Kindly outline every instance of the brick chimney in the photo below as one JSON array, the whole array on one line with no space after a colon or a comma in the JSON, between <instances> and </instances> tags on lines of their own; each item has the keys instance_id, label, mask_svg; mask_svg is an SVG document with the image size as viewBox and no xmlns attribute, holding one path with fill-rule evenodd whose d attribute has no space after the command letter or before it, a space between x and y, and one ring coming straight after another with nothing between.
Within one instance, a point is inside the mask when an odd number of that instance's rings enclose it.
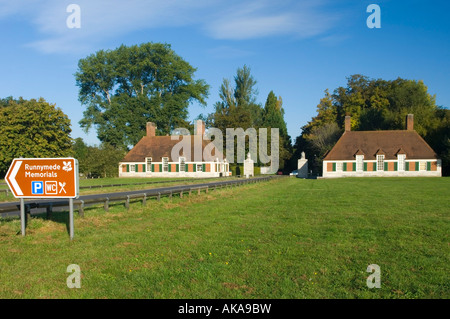
<instances>
[{"instance_id":1,"label":"brick chimney","mask_svg":"<svg viewBox=\"0 0 450 319\"><path fill-rule=\"evenodd\" d=\"M155 123L151 122L147 122L146 128L147 134L147 136L156 136L156 127Z\"/></svg>"},{"instance_id":2,"label":"brick chimney","mask_svg":"<svg viewBox=\"0 0 450 319\"><path fill-rule=\"evenodd\" d=\"M345 116L345 131L351 131L351 117L349 116Z\"/></svg>"},{"instance_id":3,"label":"brick chimney","mask_svg":"<svg viewBox=\"0 0 450 319\"><path fill-rule=\"evenodd\" d=\"M414 115L412 114L408 114L406 118L406 130L410 131L414 130Z\"/></svg>"},{"instance_id":4,"label":"brick chimney","mask_svg":"<svg viewBox=\"0 0 450 319\"><path fill-rule=\"evenodd\" d=\"M201 120L197 120L195 124L195 135L204 135L205 133L205 125L203 121Z\"/></svg>"}]
</instances>

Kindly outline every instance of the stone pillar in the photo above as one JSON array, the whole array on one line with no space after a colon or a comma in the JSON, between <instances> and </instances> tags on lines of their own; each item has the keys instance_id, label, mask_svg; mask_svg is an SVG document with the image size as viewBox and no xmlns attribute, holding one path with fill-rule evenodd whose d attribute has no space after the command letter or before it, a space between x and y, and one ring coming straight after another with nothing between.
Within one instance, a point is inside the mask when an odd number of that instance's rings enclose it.
<instances>
[{"instance_id":1,"label":"stone pillar","mask_svg":"<svg viewBox=\"0 0 450 319\"><path fill-rule=\"evenodd\" d=\"M305 153L303 151L301 154L301 157L298 161L298 173L297 177L302 178L307 178L308 174L308 161L305 157Z\"/></svg>"},{"instance_id":2,"label":"stone pillar","mask_svg":"<svg viewBox=\"0 0 450 319\"><path fill-rule=\"evenodd\" d=\"M248 159L244 160L244 174L246 177L247 178L250 176L254 176L254 162L251 158L250 152L249 154L248 152L247 158Z\"/></svg>"}]
</instances>

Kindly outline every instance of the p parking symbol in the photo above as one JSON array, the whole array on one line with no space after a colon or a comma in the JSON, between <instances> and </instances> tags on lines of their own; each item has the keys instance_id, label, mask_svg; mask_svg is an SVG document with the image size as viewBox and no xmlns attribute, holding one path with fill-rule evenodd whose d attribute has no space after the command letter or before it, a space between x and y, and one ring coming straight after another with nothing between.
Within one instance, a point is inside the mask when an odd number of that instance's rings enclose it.
<instances>
[{"instance_id":1,"label":"p parking symbol","mask_svg":"<svg viewBox=\"0 0 450 319\"><path fill-rule=\"evenodd\" d=\"M37 195L42 195L44 193L44 189L43 185L44 185L42 181L32 181L32 194Z\"/></svg>"}]
</instances>

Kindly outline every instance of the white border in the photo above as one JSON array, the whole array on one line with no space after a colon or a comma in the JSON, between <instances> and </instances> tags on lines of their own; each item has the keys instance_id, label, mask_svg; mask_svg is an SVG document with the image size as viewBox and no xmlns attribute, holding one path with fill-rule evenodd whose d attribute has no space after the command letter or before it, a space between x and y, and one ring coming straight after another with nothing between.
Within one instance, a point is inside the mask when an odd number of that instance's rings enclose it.
<instances>
[{"instance_id":1,"label":"white border","mask_svg":"<svg viewBox=\"0 0 450 319\"><path fill-rule=\"evenodd\" d=\"M75 198L75 199L79 197L79 167L78 160L72 157L62 157L60 158L14 158L5 176L5 180L15 198L46 199L58 199ZM28 161L39 160L73 160L75 165L74 170L75 192L75 196L28 196L20 195L16 196L14 191L9 182L7 177L8 177L11 169L14 165L15 161L24 161L24 160Z\"/></svg>"}]
</instances>

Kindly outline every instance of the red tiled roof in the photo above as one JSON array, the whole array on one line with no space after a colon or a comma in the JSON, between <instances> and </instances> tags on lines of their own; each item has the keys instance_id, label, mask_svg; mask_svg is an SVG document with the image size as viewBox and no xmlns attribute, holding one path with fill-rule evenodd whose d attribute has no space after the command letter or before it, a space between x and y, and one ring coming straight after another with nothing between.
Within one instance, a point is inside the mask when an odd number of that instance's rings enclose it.
<instances>
[{"instance_id":1,"label":"red tiled roof","mask_svg":"<svg viewBox=\"0 0 450 319\"><path fill-rule=\"evenodd\" d=\"M145 162L146 157L151 157L153 162L161 162L163 157L168 157L170 162L172 162L171 153L174 146L182 141L184 137L180 135L179 140L172 140L170 136L144 136L128 153L121 162ZM215 161L216 157L223 158L223 155L215 154L216 148L211 152L206 153L212 153L212 156L203 159L203 151L210 141L206 140L202 140L201 144L202 156L202 161ZM185 154L186 158L186 161L194 161L194 150L195 144L194 140L200 141L201 137L200 135L190 135L191 141L191 158L187 158L187 154ZM183 157L183 154L179 155Z\"/></svg>"},{"instance_id":2,"label":"red tiled roof","mask_svg":"<svg viewBox=\"0 0 450 319\"><path fill-rule=\"evenodd\" d=\"M385 155L385 159L397 159L397 154L406 154L406 159L437 159L437 155L416 131L410 130L392 130L388 131L348 131L343 134L331 151L328 152L323 161L334 160L354 160L356 152L363 152L365 160L376 160L376 153L381 154L381 152Z\"/></svg>"}]
</instances>

